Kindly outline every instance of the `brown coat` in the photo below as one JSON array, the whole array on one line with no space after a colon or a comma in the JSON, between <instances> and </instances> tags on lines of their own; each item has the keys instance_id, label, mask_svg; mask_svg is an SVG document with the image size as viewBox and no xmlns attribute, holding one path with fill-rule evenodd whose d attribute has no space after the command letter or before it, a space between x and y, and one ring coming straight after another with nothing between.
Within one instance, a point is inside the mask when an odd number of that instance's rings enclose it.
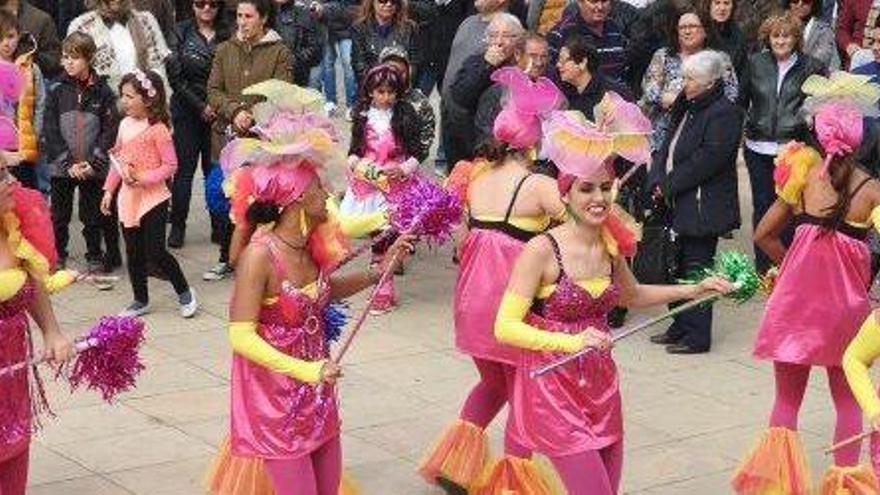
<instances>
[{"instance_id":1,"label":"brown coat","mask_svg":"<svg viewBox=\"0 0 880 495\"><path fill-rule=\"evenodd\" d=\"M277 79L293 83L292 68L293 58L280 37L275 31L269 30L261 40L252 46L247 45L234 36L217 47L207 85L208 104L218 112L218 118L213 127L212 156L216 159L224 142L224 133L238 112L249 108L261 99L257 96L242 96L242 91L249 86L266 80Z\"/></svg>"}]
</instances>

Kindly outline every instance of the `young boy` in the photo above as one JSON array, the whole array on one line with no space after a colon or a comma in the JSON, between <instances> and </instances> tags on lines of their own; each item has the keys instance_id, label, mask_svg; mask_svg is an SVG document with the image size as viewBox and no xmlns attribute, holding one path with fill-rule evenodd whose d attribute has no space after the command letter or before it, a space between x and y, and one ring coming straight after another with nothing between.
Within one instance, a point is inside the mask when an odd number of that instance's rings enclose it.
<instances>
[{"instance_id":1,"label":"young boy","mask_svg":"<svg viewBox=\"0 0 880 495\"><path fill-rule=\"evenodd\" d=\"M62 64L64 71L58 84L49 94L44 123L46 156L50 167L52 212L56 245L61 266L66 262L69 236L68 229L72 214L74 191L79 190L78 210L87 249L86 258L88 270L110 272L121 264L116 218L103 217L100 211L100 202L103 195L102 186L109 167L108 151L114 144L120 117L117 110L116 98L103 77L97 75L91 65L97 48L93 40L88 34L73 32L62 43ZM102 231L106 242L106 255L102 254L101 243Z\"/></svg>"}]
</instances>

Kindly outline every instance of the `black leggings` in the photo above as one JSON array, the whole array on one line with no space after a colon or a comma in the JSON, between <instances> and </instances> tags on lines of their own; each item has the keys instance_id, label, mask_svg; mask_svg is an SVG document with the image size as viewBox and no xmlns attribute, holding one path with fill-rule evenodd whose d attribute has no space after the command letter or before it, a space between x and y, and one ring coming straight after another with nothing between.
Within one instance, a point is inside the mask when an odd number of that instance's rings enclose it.
<instances>
[{"instance_id":1,"label":"black leggings","mask_svg":"<svg viewBox=\"0 0 880 495\"><path fill-rule=\"evenodd\" d=\"M147 260L153 261L168 277L175 291L179 296L189 290L189 285L183 274L177 261L167 250L165 240L165 232L168 213L168 202L164 201L142 216L138 227L131 228L123 227L123 234L126 246L128 269L135 300L142 303L149 303L147 276Z\"/></svg>"}]
</instances>

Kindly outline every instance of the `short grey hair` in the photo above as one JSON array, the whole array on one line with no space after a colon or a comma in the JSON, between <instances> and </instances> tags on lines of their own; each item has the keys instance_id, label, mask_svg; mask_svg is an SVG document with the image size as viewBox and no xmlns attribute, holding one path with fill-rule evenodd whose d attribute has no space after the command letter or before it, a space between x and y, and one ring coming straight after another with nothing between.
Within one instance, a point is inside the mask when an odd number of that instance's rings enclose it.
<instances>
[{"instance_id":1,"label":"short grey hair","mask_svg":"<svg viewBox=\"0 0 880 495\"><path fill-rule=\"evenodd\" d=\"M699 82L707 84L711 84L723 77L730 64L729 59L726 55L720 52L712 50L703 50L688 57L684 62L682 68L683 74L689 75Z\"/></svg>"},{"instance_id":2,"label":"short grey hair","mask_svg":"<svg viewBox=\"0 0 880 495\"><path fill-rule=\"evenodd\" d=\"M489 26L494 25L501 24L510 29L512 32L518 36L522 36L525 34L525 30L522 25L518 17L507 12L498 12L493 14Z\"/></svg>"}]
</instances>

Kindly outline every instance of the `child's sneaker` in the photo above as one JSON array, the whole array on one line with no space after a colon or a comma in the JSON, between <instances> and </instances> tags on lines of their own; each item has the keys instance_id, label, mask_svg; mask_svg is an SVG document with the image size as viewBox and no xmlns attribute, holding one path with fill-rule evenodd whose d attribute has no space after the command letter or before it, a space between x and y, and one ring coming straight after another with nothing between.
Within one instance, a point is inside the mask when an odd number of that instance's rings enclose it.
<instances>
[{"instance_id":1,"label":"child's sneaker","mask_svg":"<svg viewBox=\"0 0 880 495\"><path fill-rule=\"evenodd\" d=\"M204 281L220 281L225 279L233 273L232 267L227 263L221 262L212 267L211 269L204 273L202 277Z\"/></svg>"},{"instance_id":2,"label":"child's sneaker","mask_svg":"<svg viewBox=\"0 0 880 495\"><path fill-rule=\"evenodd\" d=\"M180 313L182 317L188 319L193 317L197 312L199 307L195 292L193 288L190 288L189 290L183 293L178 296L180 305Z\"/></svg>"},{"instance_id":3,"label":"child's sneaker","mask_svg":"<svg viewBox=\"0 0 880 495\"><path fill-rule=\"evenodd\" d=\"M123 317L139 317L148 314L150 310L149 304L137 301L131 302L131 304L118 314L118 316Z\"/></svg>"}]
</instances>

